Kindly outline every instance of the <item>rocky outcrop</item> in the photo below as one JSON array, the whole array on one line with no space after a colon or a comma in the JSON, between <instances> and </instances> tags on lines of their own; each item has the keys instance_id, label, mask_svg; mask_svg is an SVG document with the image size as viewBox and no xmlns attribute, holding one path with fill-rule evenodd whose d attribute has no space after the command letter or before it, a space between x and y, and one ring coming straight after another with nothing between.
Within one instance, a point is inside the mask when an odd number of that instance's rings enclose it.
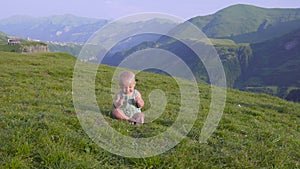
<instances>
[{"instance_id":1,"label":"rocky outcrop","mask_svg":"<svg viewBox=\"0 0 300 169\"><path fill-rule=\"evenodd\" d=\"M22 53L33 53L44 52L48 52L49 50L47 45L31 45L29 46L21 46L20 51Z\"/></svg>"}]
</instances>

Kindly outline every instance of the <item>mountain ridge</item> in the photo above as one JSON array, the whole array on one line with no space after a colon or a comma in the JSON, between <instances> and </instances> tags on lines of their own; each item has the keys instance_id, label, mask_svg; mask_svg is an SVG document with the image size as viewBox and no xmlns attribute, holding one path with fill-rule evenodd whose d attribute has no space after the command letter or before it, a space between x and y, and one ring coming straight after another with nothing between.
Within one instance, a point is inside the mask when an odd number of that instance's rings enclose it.
<instances>
[{"instance_id":1,"label":"mountain ridge","mask_svg":"<svg viewBox=\"0 0 300 169\"><path fill-rule=\"evenodd\" d=\"M194 17L188 20L190 22L194 24L200 28L208 37L215 38L231 38L235 37L235 41L246 42L250 42L248 41L242 38L238 38L238 35L262 31L265 29L272 27L275 27L279 24L296 20L300 20L300 8L265 8L249 5L240 4L238 5L233 5L218 11L216 13L206 16L200 16ZM281 35L293 30L288 30L280 34ZM257 42L257 40L253 40L252 42ZM273 38L276 36L273 36L269 35Z\"/></svg>"}]
</instances>

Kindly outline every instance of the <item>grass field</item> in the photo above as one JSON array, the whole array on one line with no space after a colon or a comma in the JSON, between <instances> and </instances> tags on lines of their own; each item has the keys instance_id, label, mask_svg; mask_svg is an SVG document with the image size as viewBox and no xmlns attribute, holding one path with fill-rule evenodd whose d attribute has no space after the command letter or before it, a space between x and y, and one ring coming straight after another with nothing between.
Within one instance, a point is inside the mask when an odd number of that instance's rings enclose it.
<instances>
[{"instance_id":1,"label":"grass field","mask_svg":"<svg viewBox=\"0 0 300 169\"><path fill-rule=\"evenodd\" d=\"M300 104L285 101L278 98L263 94L255 94L228 89L226 104L222 118L216 130L208 140L206 144L199 144L199 137L209 109L210 99L210 87L199 83L200 99L200 108L197 119L192 129L184 139L177 146L162 154L147 158L127 158L110 153L93 142L85 132L79 122L75 112L72 97L72 79L74 67L76 60L73 56L63 53L53 53L21 54L0 52L0 168L300 168ZM138 73L137 89L142 93L146 103L145 109L149 108L149 101L148 97L151 91L158 88L166 93L168 101L164 114L154 121L147 123L140 127L134 126L128 123L110 118L109 113L112 108L110 97L110 82L115 68L101 65L101 73L97 74L95 91L99 107L108 123L119 132L136 138L141 135L145 137L153 136L165 130L174 122L178 108L178 88L171 77L147 73Z\"/></svg>"}]
</instances>

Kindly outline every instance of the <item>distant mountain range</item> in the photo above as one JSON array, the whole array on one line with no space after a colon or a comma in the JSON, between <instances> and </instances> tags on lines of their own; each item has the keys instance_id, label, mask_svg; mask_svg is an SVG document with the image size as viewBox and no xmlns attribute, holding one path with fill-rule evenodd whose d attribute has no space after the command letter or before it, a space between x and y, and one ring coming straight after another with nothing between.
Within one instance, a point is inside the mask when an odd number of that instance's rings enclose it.
<instances>
[{"instance_id":1,"label":"distant mountain range","mask_svg":"<svg viewBox=\"0 0 300 169\"><path fill-rule=\"evenodd\" d=\"M97 31L107 24L110 20L79 17L72 15L61 15L53 16L38 18L27 16L14 16L4 19L0 20L0 31L7 33L7 34L17 36L23 38L28 38L37 39L43 41L68 42L84 43ZM113 31L127 31L124 30L125 25L129 27L134 27L137 29L144 29L148 27L158 27L158 29L168 29L178 23L169 22L159 19L154 19L143 22L125 23L118 23L119 25ZM104 36L107 36L107 39L111 38L114 32L109 32ZM124 29L120 30L119 27Z\"/></svg>"},{"instance_id":2,"label":"distant mountain range","mask_svg":"<svg viewBox=\"0 0 300 169\"><path fill-rule=\"evenodd\" d=\"M187 20L200 28L208 37L213 38L231 39L238 43L255 43L278 37L297 29L300 27L300 9L269 9L248 5L233 5L210 15L204 16L198 16ZM29 16L14 16L0 20L0 30L8 34L18 36L24 38L28 37L45 41L72 42L85 42L94 32L98 30L111 20L80 17L69 14L37 18Z\"/></svg>"},{"instance_id":3,"label":"distant mountain range","mask_svg":"<svg viewBox=\"0 0 300 169\"><path fill-rule=\"evenodd\" d=\"M84 42L96 31L106 24L109 20L101 19L97 19L87 18L74 16L69 14L67 15L61 15L45 17L38 18L34 17L26 16L14 16L4 19L0 20L0 30L8 34L24 38L28 37L34 39L38 39L42 41L47 41L70 42Z\"/></svg>"},{"instance_id":4,"label":"distant mountain range","mask_svg":"<svg viewBox=\"0 0 300 169\"><path fill-rule=\"evenodd\" d=\"M199 16L191 18L187 21L195 25L204 32L213 44L219 55L224 67L226 75L228 87L249 91L266 93L278 96L284 98L290 98L289 93L295 94L300 87L300 9L269 9L248 5L234 5L207 16ZM19 36L24 38L29 37L46 41L73 42L86 42L93 33L110 21L103 19L94 19L77 17L70 15L64 15L62 16L56 16L39 18L15 16L7 19L0 20L0 30L11 35ZM156 35L148 35L143 37L139 36L133 38L129 41L121 42L118 47L111 50L104 61L106 64L115 65L131 54L143 49L157 47L171 52L179 56L193 67L193 71L197 76L199 81L209 82L205 69L198 61L193 59L192 53L178 42L164 39L168 43L162 44L163 40ZM153 26L152 22L130 24L138 30L142 26ZM163 23L161 27L174 26L176 23ZM112 40L111 34L107 33L107 40ZM54 47L53 48L69 51L69 49L65 49ZM154 21L156 25L161 21ZM120 29L125 26L123 24ZM114 31L122 31L117 29ZM293 95L294 98L299 97Z\"/></svg>"}]
</instances>

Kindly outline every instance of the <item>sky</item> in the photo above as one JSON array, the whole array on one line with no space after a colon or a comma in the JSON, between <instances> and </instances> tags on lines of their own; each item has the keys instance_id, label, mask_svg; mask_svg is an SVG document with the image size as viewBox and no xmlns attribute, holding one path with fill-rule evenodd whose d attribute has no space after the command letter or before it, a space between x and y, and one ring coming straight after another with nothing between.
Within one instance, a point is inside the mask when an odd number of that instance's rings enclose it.
<instances>
[{"instance_id":1,"label":"sky","mask_svg":"<svg viewBox=\"0 0 300 169\"><path fill-rule=\"evenodd\" d=\"M104 19L116 19L130 15L148 12L154 12L172 15L184 19L188 19L197 16L202 16L212 14L223 8L236 4L248 4L266 8L300 8L300 0L4 0L1 2L0 19L2 19L16 15L25 15L37 17L44 17L54 15L72 14L77 16Z\"/></svg>"}]
</instances>

